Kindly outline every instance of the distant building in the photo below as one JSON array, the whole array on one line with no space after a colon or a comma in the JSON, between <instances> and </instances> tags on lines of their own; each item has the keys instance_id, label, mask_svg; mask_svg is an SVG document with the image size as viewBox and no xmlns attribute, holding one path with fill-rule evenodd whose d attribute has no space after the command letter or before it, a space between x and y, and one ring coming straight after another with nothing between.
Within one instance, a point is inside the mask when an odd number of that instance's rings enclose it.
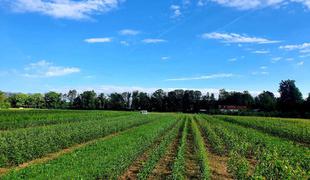
<instances>
[{"instance_id":1,"label":"distant building","mask_svg":"<svg viewBox=\"0 0 310 180\"><path fill-rule=\"evenodd\" d=\"M247 106L241 106L227 105L222 105L224 106L219 106L220 111L225 113L226 112L237 112L242 111L247 109Z\"/></svg>"},{"instance_id":2,"label":"distant building","mask_svg":"<svg viewBox=\"0 0 310 180\"><path fill-rule=\"evenodd\" d=\"M147 115L148 113L148 111L146 110L141 110L140 113L141 114Z\"/></svg>"}]
</instances>

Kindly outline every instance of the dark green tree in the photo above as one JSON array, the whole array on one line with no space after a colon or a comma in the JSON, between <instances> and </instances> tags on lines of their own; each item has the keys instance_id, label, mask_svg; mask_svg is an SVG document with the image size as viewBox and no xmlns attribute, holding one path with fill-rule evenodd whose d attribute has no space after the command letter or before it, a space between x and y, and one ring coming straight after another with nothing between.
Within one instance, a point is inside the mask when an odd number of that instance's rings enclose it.
<instances>
[{"instance_id":1,"label":"dark green tree","mask_svg":"<svg viewBox=\"0 0 310 180\"><path fill-rule=\"evenodd\" d=\"M280 109L285 112L293 111L297 111L302 103L303 103L302 95L299 89L296 87L295 82L294 80L288 80L284 81L281 81L279 91L280 95L279 102Z\"/></svg>"},{"instance_id":2,"label":"dark green tree","mask_svg":"<svg viewBox=\"0 0 310 180\"><path fill-rule=\"evenodd\" d=\"M151 97L151 101L152 107L154 111L163 112L166 110L166 103L165 105L167 98L166 100L166 95L164 91L162 89L158 89L160 90L157 90L153 93Z\"/></svg>"},{"instance_id":3,"label":"dark green tree","mask_svg":"<svg viewBox=\"0 0 310 180\"><path fill-rule=\"evenodd\" d=\"M81 103L81 108L84 109L96 109L96 100L97 96L95 92L93 91L86 91L81 94L80 93Z\"/></svg>"},{"instance_id":4,"label":"dark green tree","mask_svg":"<svg viewBox=\"0 0 310 180\"><path fill-rule=\"evenodd\" d=\"M69 102L69 107L71 107L72 109L74 101L77 97L78 95L76 90L69 90L68 95L67 93L67 98Z\"/></svg>"},{"instance_id":5,"label":"dark green tree","mask_svg":"<svg viewBox=\"0 0 310 180\"><path fill-rule=\"evenodd\" d=\"M276 108L277 100L272 92L267 91L263 91L262 93L258 95L255 99L257 107L258 108L263 111L270 111L268 112L276 110Z\"/></svg>"},{"instance_id":6,"label":"dark green tree","mask_svg":"<svg viewBox=\"0 0 310 180\"><path fill-rule=\"evenodd\" d=\"M16 108L23 107L27 107L26 102L28 98L28 95L26 94L20 93L16 93L18 94L14 94L9 97L9 101L11 105L11 107Z\"/></svg>"},{"instance_id":7,"label":"dark green tree","mask_svg":"<svg viewBox=\"0 0 310 180\"><path fill-rule=\"evenodd\" d=\"M124 99L123 98L122 94L116 93L117 92L110 94L109 101L109 108L115 110L120 110L125 109L125 104L126 104Z\"/></svg>"},{"instance_id":8,"label":"dark green tree","mask_svg":"<svg viewBox=\"0 0 310 180\"><path fill-rule=\"evenodd\" d=\"M97 109L106 109L107 107L106 108L107 104L107 99L104 93L100 93L97 98L96 103Z\"/></svg>"},{"instance_id":9,"label":"dark green tree","mask_svg":"<svg viewBox=\"0 0 310 180\"><path fill-rule=\"evenodd\" d=\"M56 93L56 92L51 91L49 92L44 95L45 107L49 109L55 109L61 107L61 95L60 93Z\"/></svg>"},{"instance_id":10,"label":"dark green tree","mask_svg":"<svg viewBox=\"0 0 310 180\"><path fill-rule=\"evenodd\" d=\"M0 91L0 109L6 108L4 109L9 108L10 105L4 92Z\"/></svg>"}]
</instances>

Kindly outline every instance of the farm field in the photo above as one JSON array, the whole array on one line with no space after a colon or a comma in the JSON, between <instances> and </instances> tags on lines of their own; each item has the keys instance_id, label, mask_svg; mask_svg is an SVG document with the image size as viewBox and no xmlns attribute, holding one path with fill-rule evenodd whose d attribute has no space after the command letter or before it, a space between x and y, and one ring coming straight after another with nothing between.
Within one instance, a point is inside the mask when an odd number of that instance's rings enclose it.
<instances>
[{"instance_id":1,"label":"farm field","mask_svg":"<svg viewBox=\"0 0 310 180\"><path fill-rule=\"evenodd\" d=\"M296 119L235 116L165 113L151 113L144 115L134 112L100 111L41 110L6 110L0 112L0 179L143 179L310 179L310 120L302 119Z\"/></svg>"}]
</instances>

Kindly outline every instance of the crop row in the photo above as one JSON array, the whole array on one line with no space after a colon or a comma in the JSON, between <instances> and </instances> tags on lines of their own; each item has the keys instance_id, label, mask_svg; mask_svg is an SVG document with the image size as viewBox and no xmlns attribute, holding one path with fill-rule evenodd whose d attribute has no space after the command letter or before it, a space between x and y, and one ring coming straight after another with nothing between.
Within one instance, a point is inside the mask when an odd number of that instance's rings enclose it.
<instances>
[{"instance_id":1,"label":"crop row","mask_svg":"<svg viewBox=\"0 0 310 180\"><path fill-rule=\"evenodd\" d=\"M229 116L217 116L215 117L229 122L230 122L241 125L247 127L257 129L269 134L292 140L298 142L310 144L310 121L308 120L302 120L278 118L271 118L253 117L249 117Z\"/></svg>"},{"instance_id":2,"label":"crop row","mask_svg":"<svg viewBox=\"0 0 310 180\"><path fill-rule=\"evenodd\" d=\"M196 122L196 121L191 120L191 127L193 131L195 144L196 148L198 152L199 158L199 164L201 168L202 175L202 179L206 180L209 179L210 179L210 171L208 159L208 152L207 152L205 143L200 131Z\"/></svg>"},{"instance_id":3,"label":"crop row","mask_svg":"<svg viewBox=\"0 0 310 180\"><path fill-rule=\"evenodd\" d=\"M182 130L182 124L184 124L184 121L179 121L176 127L175 127L166 134L163 138L159 145L151 150L150 155L150 156L144 164L138 174L138 179L147 179L150 174L160 159L166 152L169 146L174 139L177 138L178 133Z\"/></svg>"},{"instance_id":4,"label":"crop row","mask_svg":"<svg viewBox=\"0 0 310 180\"><path fill-rule=\"evenodd\" d=\"M81 122L77 123L61 124L49 126L21 129L13 131L0 132L0 167L4 167L18 164L41 157L45 155L73 145L81 143L98 138L139 125L155 120L158 116L151 116L136 116L112 118L114 120L108 121L110 120L101 121L103 120Z\"/></svg>"},{"instance_id":5,"label":"crop row","mask_svg":"<svg viewBox=\"0 0 310 180\"><path fill-rule=\"evenodd\" d=\"M159 116L156 121L137 127L122 133L110 139L104 140L99 140L95 143L87 146L48 162L48 163L33 165L27 168L17 171L12 171L1 179L115 179L124 172L135 159L140 155L164 133L178 121L174 116Z\"/></svg>"},{"instance_id":6,"label":"crop row","mask_svg":"<svg viewBox=\"0 0 310 180\"><path fill-rule=\"evenodd\" d=\"M277 179L304 178L309 176L309 170L310 158L309 156L310 150L304 147L298 146L289 141L268 135L252 129L250 129L208 116L204 116L205 119L199 121L203 128L207 126L212 131L216 133L217 137L217 141L222 141L220 143L225 145L226 151L230 158L228 165L231 172L238 178L243 178L248 176L249 166L249 160L252 159L256 162L254 172L251 176L257 178ZM208 141L212 144L219 144L215 141Z\"/></svg>"},{"instance_id":7,"label":"crop row","mask_svg":"<svg viewBox=\"0 0 310 180\"><path fill-rule=\"evenodd\" d=\"M178 148L178 150L176 158L174 162L172 171L173 173L173 179L178 179L180 180L185 179L185 164L186 162L185 157L187 142L188 131L189 125L189 121L186 116L185 123L182 133L180 144Z\"/></svg>"},{"instance_id":8,"label":"crop row","mask_svg":"<svg viewBox=\"0 0 310 180\"><path fill-rule=\"evenodd\" d=\"M20 128L33 127L47 125L58 124L72 122L77 122L91 120L98 120L112 117L116 117L128 115L133 114L129 112L100 111L73 111L51 110L40 110L32 111L34 110L24 111L11 111L1 110L0 117L0 130L12 130Z\"/></svg>"}]
</instances>

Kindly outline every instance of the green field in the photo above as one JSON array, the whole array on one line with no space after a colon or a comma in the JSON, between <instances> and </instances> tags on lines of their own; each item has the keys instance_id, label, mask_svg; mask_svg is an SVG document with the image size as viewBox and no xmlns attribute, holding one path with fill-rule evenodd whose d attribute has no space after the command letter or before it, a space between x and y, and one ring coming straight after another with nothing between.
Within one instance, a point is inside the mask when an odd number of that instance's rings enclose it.
<instances>
[{"instance_id":1,"label":"green field","mask_svg":"<svg viewBox=\"0 0 310 180\"><path fill-rule=\"evenodd\" d=\"M100 111L41 110L2 110L0 114L0 179L131 179L310 179L310 121L305 119L294 119L235 116L164 113L151 113L144 115L134 112Z\"/></svg>"}]
</instances>

